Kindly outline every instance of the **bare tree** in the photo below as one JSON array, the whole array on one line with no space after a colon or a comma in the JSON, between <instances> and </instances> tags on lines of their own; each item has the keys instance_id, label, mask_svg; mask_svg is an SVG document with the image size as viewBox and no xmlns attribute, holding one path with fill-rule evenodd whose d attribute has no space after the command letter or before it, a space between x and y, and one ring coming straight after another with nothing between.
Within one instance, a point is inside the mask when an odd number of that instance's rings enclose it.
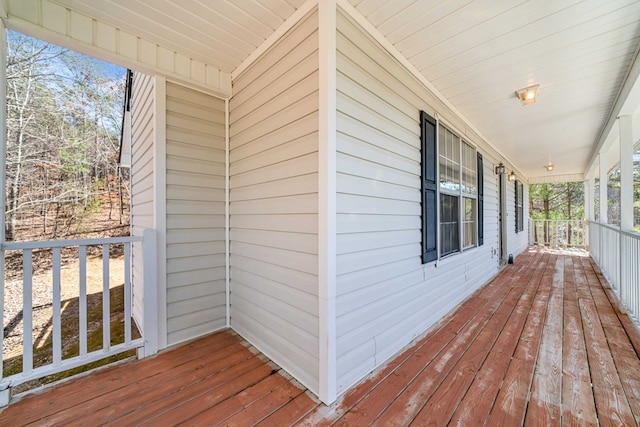
<instances>
[{"instance_id":1,"label":"bare tree","mask_svg":"<svg viewBox=\"0 0 640 427\"><path fill-rule=\"evenodd\" d=\"M7 203L5 231L8 240L16 239L20 230L27 229L28 238L57 238L88 230L87 221L98 207L105 203L113 210L114 201L118 200L116 187L119 181L117 163L124 85L124 70L114 73L108 64L10 31L8 35L7 90L7 180L6 197Z\"/></svg>"}]
</instances>

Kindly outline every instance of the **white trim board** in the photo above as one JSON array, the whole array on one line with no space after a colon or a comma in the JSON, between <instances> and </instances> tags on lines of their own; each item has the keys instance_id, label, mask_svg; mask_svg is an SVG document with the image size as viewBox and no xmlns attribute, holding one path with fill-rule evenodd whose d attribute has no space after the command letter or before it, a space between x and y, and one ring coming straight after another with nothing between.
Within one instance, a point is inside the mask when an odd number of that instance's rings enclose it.
<instances>
[{"instance_id":1,"label":"white trim board","mask_svg":"<svg viewBox=\"0 0 640 427\"><path fill-rule=\"evenodd\" d=\"M225 104L225 287L226 309L226 326L231 327L230 284L230 120L229 99L225 99Z\"/></svg>"},{"instance_id":2,"label":"white trim board","mask_svg":"<svg viewBox=\"0 0 640 427\"><path fill-rule=\"evenodd\" d=\"M154 81L154 139L153 143L154 155L154 228L157 234L157 257L161 262L157 263L156 269L157 275L157 327L158 341L158 349L166 348L168 339L167 332L167 313L166 262L166 81L165 77L155 76Z\"/></svg>"},{"instance_id":3,"label":"white trim board","mask_svg":"<svg viewBox=\"0 0 640 427\"><path fill-rule=\"evenodd\" d=\"M318 249L319 275L318 279L319 323L319 333L320 347L319 360L320 366L319 371L320 399L327 404L333 403L337 396L337 365L336 294L336 265L337 261L336 246L336 114L337 107L336 34L336 18L337 13L336 0L321 1L318 8L319 42L319 129L318 134L319 168Z\"/></svg>"}]
</instances>

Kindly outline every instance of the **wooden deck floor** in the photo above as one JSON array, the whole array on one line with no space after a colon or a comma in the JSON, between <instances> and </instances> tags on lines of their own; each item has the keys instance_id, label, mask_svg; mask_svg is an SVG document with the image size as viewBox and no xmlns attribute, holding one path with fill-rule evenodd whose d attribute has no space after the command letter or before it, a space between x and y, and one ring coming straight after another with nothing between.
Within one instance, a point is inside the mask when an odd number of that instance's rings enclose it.
<instances>
[{"instance_id":1,"label":"wooden deck floor","mask_svg":"<svg viewBox=\"0 0 640 427\"><path fill-rule=\"evenodd\" d=\"M530 251L517 259L431 331L332 406L321 405L267 359L253 351L232 332L217 333L149 359L116 366L65 383L38 394L26 396L0 413L1 426L34 425L252 425L281 426L286 425L391 426L414 425L513 426L528 425L638 425L640 418L640 337L628 318L617 309L609 290L600 285L605 282L591 259L585 256Z\"/></svg>"}]
</instances>

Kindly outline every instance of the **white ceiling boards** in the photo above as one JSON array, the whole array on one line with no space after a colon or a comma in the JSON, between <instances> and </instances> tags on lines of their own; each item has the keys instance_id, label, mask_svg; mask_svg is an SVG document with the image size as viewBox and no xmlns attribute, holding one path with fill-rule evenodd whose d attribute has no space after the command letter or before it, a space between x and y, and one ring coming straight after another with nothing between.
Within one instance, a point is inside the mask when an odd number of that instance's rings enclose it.
<instances>
[{"instance_id":1,"label":"white ceiling boards","mask_svg":"<svg viewBox=\"0 0 640 427\"><path fill-rule=\"evenodd\" d=\"M338 5L348 3L363 17L459 111L530 179L567 175L579 176L585 172L632 65L636 61L640 39L640 0L538 0L534 1L440 0L341 0ZM49 0L51 2L113 26L171 51L230 74L240 66L291 16L305 4L305 0ZM516 90L539 84L537 103L523 106L516 95ZM5 0L5 6L36 4L42 0ZM554 170L548 173L544 167L549 163L554 163Z\"/></svg>"}]
</instances>

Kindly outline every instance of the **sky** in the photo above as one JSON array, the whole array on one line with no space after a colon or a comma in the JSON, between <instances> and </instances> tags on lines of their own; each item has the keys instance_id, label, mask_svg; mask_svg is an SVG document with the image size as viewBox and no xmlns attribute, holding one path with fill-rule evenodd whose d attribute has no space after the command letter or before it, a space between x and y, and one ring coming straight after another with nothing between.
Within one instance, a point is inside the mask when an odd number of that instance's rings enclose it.
<instances>
[{"instance_id":1,"label":"sky","mask_svg":"<svg viewBox=\"0 0 640 427\"><path fill-rule=\"evenodd\" d=\"M78 56L86 58L86 60L94 63L98 69L102 70L106 77L116 80L120 79L124 79L126 74L126 68L87 55L74 51ZM8 38L15 37L19 34L11 30L8 30L7 35ZM46 43L52 45L57 46L52 43ZM65 48L58 46L59 47L63 49L70 50ZM45 43L45 42L39 40L40 42Z\"/></svg>"}]
</instances>

